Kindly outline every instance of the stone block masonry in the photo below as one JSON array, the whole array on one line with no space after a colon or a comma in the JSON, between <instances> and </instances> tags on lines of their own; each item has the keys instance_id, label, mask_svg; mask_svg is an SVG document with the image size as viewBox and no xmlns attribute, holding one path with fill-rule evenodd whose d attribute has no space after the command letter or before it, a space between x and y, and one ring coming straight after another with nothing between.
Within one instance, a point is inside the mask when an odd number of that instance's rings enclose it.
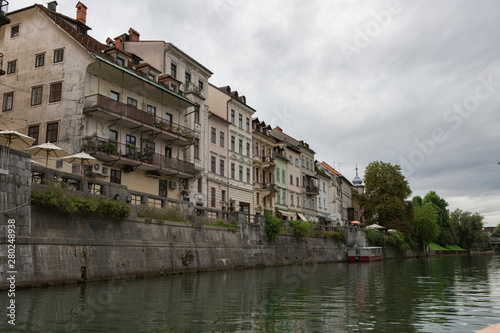
<instances>
[{"instance_id":1,"label":"stone block masonry","mask_svg":"<svg viewBox=\"0 0 500 333\"><path fill-rule=\"evenodd\" d=\"M323 238L310 238L298 241L293 236L281 235L271 245L267 243L263 219L256 218L256 223L248 224L246 214L238 216L239 230L201 225L201 219L188 223L155 221L147 222L133 212L127 220L117 221L95 216L65 216L58 212L30 205L31 191L31 155L8 148L8 160L6 153L7 149L2 146L2 162L8 171L0 176L0 258L0 289L8 289L7 272L8 219L16 219L16 287L78 282L114 278L165 274L177 272L264 266L344 261L346 251L344 246Z\"/></svg>"}]
</instances>

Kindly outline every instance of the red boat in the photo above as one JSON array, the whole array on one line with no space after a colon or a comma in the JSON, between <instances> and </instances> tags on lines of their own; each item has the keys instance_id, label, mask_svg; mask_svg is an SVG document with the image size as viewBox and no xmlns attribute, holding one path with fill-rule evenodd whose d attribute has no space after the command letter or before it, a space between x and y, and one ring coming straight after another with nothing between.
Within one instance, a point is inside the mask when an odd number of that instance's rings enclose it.
<instances>
[{"instance_id":1,"label":"red boat","mask_svg":"<svg viewBox=\"0 0 500 333\"><path fill-rule=\"evenodd\" d=\"M348 262L362 262L379 261L383 259L382 247L360 247L348 249Z\"/></svg>"}]
</instances>

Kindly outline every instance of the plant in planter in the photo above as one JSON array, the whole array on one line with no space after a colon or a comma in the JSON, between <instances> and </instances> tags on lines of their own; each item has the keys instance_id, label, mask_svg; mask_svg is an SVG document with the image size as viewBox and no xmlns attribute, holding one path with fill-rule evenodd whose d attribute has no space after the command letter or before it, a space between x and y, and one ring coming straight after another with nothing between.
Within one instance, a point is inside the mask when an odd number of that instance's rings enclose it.
<instances>
[{"instance_id":1,"label":"plant in planter","mask_svg":"<svg viewBox=\"0 0 500 333\"><path fill-rule=\"evenodd\" d=\"M184 197L189 196L190 192L188 190L184 189L182 190L181 190L180 194Z\"/></svg>"},{"instance_id":2,"label":"plant in planter","mask_svg":"<svg viewBox=\"0 0 500 333\"><path fill-rule=\"evenodd\" d=\"M97 141L97 134L95 133L89 136L85 136L82 141L82 150L85 151L91 151L95 150L96 145Z\"/></svg>"}]
</instances>

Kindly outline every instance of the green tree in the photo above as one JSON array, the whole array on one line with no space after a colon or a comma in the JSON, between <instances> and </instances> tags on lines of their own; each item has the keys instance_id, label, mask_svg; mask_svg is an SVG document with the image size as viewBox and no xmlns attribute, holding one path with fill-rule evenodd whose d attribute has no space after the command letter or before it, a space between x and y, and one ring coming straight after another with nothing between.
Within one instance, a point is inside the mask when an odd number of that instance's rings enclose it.
<instances>
[{"instance_id":1,"label":"green tree","mask_svg":"<svg viewBox=\"0 0 500 333\"><path fill-rule=\"evenodd\" d=\"M465 212L457 208L455 211L451 213L450 223L456 234L458 239L458 244L462 247L468 249L469 253L474 243L479 243L484 242L488 240L487 235L483 231L483 223L484 217L477 213Z\"/></svg>"},{"instance_id":2,"label":"green tree","mask_svg":"<svg viewBox=\"0 0 500 333\"><path fill-rule=\"evenodd\" d=\"M437 211L437 223L441 231L439 236L436 242L443 246L450 245L456 245L456 236L454 233L450 223L450 213L448 209L448 203L444 199L437 195L435 191L431 191L423 198L423 203L431 203Z\"/></svg>"},{"instance_id":3,"label":"green tree","mask_svg":"<svg viewBox=\"0 0 500 333\"><path fill-rule=\"evenodd\" d=\"M412 193L409 184L403 175L400 166L378 161L374 161L369 164L365 171L364 181L365 183L365 193L358 196L364 212L363 215L369 224L376 222L388 228L393 228L401 230L404 228L404 223L411 220L413 212L411 202L407 200Z\"/></svg>"},{"instance_id":4,"label":"green tree","mask_svg":"<svg viewBox=\"0 0 500 333\"><path fill-rule=\"evenodd\" d=\"M493 231L491 235L493 237L500 237L500 222L495 229Z\"/></svg>"},{"instance_id":5,"label":"green tree","mask_svg":"<svg viewBox=\"0 0 500 333\"><path fill-rule=\"evenodd\" d=\"M434 205L429 202L421 204L418 204L418 200L414 200L414 219L407 224L407 231L410 235L410 236L418 245L419 250L424 250L429 243L436 241L440 232L440 229L437 223L438 219L438 213Z\"/></svg>"}]
</instances>

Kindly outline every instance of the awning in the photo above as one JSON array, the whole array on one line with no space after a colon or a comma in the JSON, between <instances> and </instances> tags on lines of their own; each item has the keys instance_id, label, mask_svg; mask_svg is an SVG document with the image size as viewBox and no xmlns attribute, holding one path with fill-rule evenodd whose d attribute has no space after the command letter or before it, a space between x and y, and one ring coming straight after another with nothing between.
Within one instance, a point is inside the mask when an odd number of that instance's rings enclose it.
<instances>
[{"instance_id":1,"label":"awning","mask_svg":"<svg viewBox=\"0 0 500 333\"><path fill-rule=\"evenodd\" d=\"M277 211L283 215L283 216L287 216L292 218L295 217L295 213L285 211L279 210Z\"/></svg>"},{"instance_id":2,"label":"awning","mask_svg":"<svg viewBox=\"0 0 500 333\"><path fill-rule=\"evenodd\" d=\"M297 213L298 216L301 220L306 221L307 221L306 217L302 214L301 213Z\"/></svg>"}]
</instances>

